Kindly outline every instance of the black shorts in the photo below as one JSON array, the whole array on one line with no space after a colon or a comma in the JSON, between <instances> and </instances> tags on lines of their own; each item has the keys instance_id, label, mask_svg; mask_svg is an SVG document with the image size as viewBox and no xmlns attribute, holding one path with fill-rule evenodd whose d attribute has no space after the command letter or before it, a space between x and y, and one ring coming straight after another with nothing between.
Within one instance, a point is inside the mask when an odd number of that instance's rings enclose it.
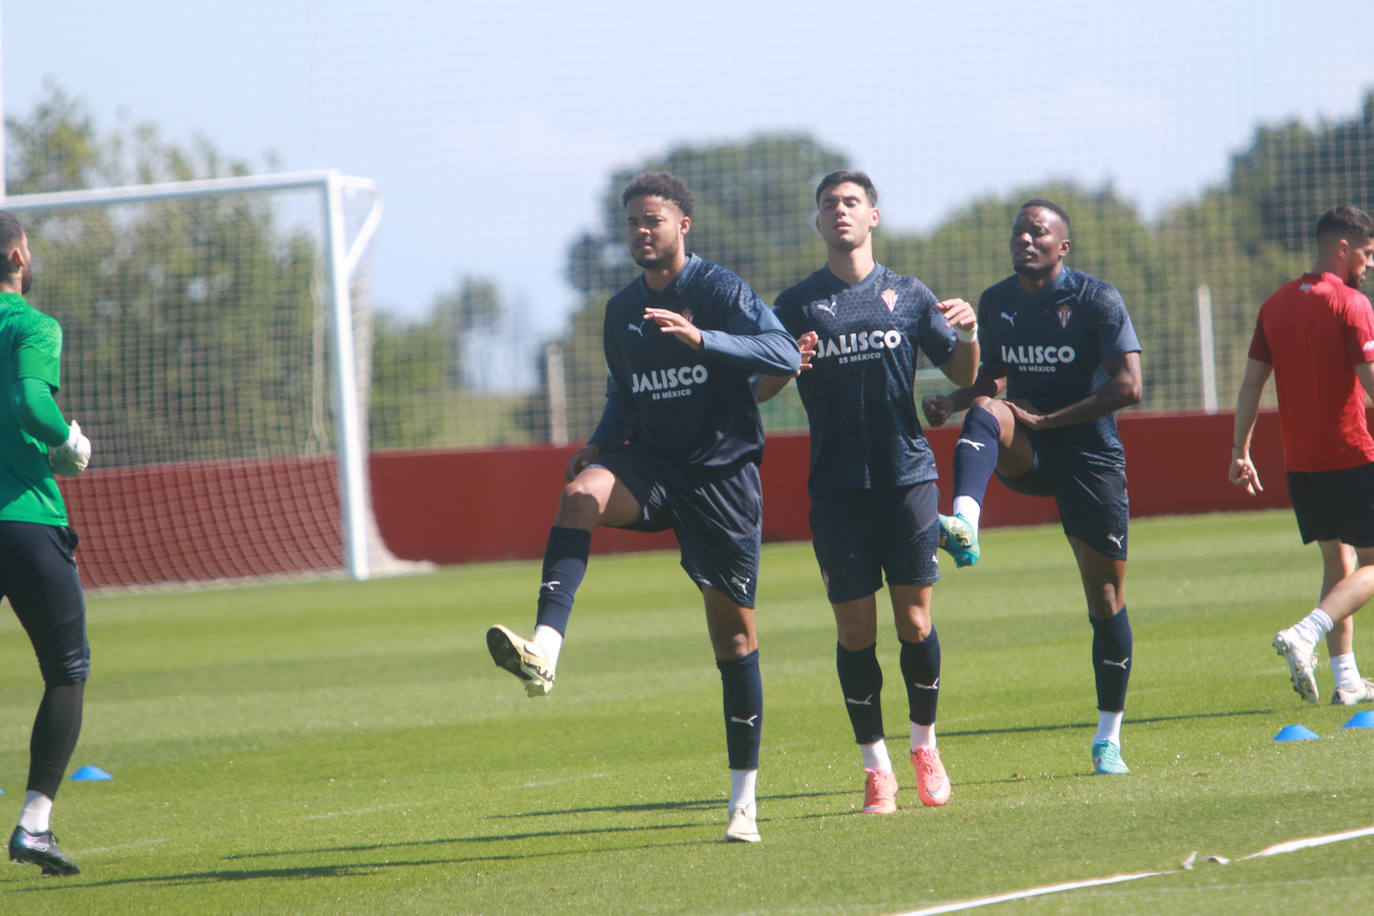
<instances>
[{"instance_id":1,"label":"black shorts","mask_svg":"<svg viewBox=\"0 0 1374 916\"><path fill-rule=\"evenodd\" d=\"M1332 471L1288 472L1286 476L1291 500L1303 543L1309 543L1315 540L1338 540L1359 548L1374 547L1374 464L1365 464L1357 467Z\"/></svg>"},{"instance_id":2,"label":"black shorts","mask_svg":"<svg viewBox=\"0 0 1374 916\"><path fill-rule=\"evenodd\" d=\"M1064 533L1081 541L1094 550L1115 560L1126 560L1128 551L1129 502L1125 470L1102 457L1074 448L1050 446L1032 434L1034 453L1033 467L1026 474L1013 478L997 475L1004 485L1016 492L1036 497L1054 496Z\"/></svg>"},{"instance_id":3,"label":"black shorts","mask_svg":"<svg viewBox=\"0 0 1374 916\"><path fill-rule=\"evenodd\" d=\"M46 685L74 684L85 681L89 672L90 651L86 636L84 598L74 556L79 537L72 528L16 521L0 521L0 595L6 597L32 643Z\"/></svg>"},{"instance_id":4,"label":"black shorts","mask_svg":"<svg viewBox=\"0 0 1374 916\"><path fill-rule=\"evenodd\" d=\"M815 553L830 602L839 603L873 595L881 586L884 571L889 585L927 585L938 581L938 485L934 480L907 486L827 494L813 499L809 515Z\"/></svg>"},{"instance_id":5,"label":"black shorts","mask_svg":"<svg viewBox=\"0 0 1374 916\"><path fill-rule=\"evenodd\" d=\"M755 607L761 540L762 493L758 467L751 462L724 469L687 469L649 450L633 445L603 456L592 465L607 469L630 490L642 508L642 517L635 523L620 527L642 531L674 530L679 544L682 567L694 581L724 593L743 608Z\"/></svg>"}]
</instances>

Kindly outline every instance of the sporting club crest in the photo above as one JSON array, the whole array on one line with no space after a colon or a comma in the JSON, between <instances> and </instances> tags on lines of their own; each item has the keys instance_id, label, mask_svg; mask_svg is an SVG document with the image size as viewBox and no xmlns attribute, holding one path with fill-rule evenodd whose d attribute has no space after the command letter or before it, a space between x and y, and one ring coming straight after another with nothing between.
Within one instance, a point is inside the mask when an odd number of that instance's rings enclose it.
<instances>
[{"instance_id":1,"label":"sporting club crest","mask_svg":"<svg viewBox=\"0 0 1374 916\"><path fill-rule=\"evenodd\" d=\"M888 288L883 291L880 296L890 312L894 310L898 299L898 295L895 290Z\"/></svg>"},{"instance_id":2,"label":"sporting club crest","mask_svg":"<svg viewBox=\"0 0 1374 916\"><path fill-rule=\"evenodd\" d=\"M1060 305L1057 310L1057 316L1062 329L1066 329L1072 314L1072 309L1070 305L1066 303Z\"/></svg>"}]
</instances>

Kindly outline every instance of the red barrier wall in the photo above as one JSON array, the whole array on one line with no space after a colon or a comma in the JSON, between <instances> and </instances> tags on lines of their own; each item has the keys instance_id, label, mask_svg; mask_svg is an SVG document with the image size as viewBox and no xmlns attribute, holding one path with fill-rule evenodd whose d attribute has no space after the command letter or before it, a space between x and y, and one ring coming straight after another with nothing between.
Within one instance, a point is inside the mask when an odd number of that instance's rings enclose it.
<instances>
[{"instance_id":1,"label":"red barrier wall","mask_svg":"<svg viewBox=\"0 0 1374 916\"><path fill-rule=\"evenodd\" d=\"M490 451L376 453L371 458L372 495L379 525L388 547L401 558L451 563L512 558L540 558L556 508L564 467L574 448L529 447ZM1230 453L1232 414L1127 414L1118 421L1127 456L1133 516L1238 510L1288 506L1276 414L1267 411L1258 420L1253 454L1267 490L1255 499L1227 483L1225 475ZM764 536L766 540L804 540L810 537L807 515L808 437L803 435L770 435L762 468L764 491ZM993 481L981 518L984 526L1039 524L1057 519L1053 500L1021 496ZM603 528L593 536L595 552L672 548L675 543L670 532L648 535ZM943 510L948 511L950 462L958 428L928 430L942 478Z\"/></svg>"}]
</instances>

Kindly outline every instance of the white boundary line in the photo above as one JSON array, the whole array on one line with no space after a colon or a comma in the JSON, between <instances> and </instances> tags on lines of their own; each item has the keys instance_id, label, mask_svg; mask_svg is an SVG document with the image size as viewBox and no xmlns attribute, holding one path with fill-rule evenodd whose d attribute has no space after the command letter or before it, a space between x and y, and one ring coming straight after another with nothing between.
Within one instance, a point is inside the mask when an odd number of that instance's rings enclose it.
<instances>
[{"instance_id":1,"label":"white boundary line","mask_svg":"<svg viewBox=\"0 0 1374 916\"><path fill-rule=\"evenodd\" d=\"M1290 841L1274 845L1244 857L1240 861L1290 852L1366 836L1374 835L1374 827L1366 828L1339 833Z\"/></svg>"},{"instance_id":2,"label":"white boundary line","mask_svg":"<svg viewBox=\"0 0 1374 916\"><path fill-rule=\"evenodd\" d=\"M926 916L968 910L1009 901L1092 887L1122 883L1191 869L1195 852L1180 869L1118 875L1033 888L994 896L935 906L901 913L895 916ZM1343 832L1294 840L1276 844L1236 860L1241 861L1291 852L1368 836L1374 836L1374 826ZM1214 855L1208 860L1226 865L1228 860Z\"/></svg>"},{"instance_id":3,"label":"white boundary line","mask_svg":"<svg viewBox=\"0 0 1374 916\"><path fill-rule=\"evenodd\" d=\"M900 914L898 916L929 916L972 909L993 904L1071 890L1125 882L1165 874L1164 871L1120 875L1054 885L1014 892L996 896L937 906Z\"/></svg>"}]
</instances>

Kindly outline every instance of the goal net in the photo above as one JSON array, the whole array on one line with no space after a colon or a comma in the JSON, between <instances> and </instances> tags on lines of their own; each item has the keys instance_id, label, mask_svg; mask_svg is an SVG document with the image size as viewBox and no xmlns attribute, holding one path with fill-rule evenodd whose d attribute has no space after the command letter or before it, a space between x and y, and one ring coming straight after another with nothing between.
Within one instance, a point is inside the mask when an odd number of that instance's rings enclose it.
<instances>
[{"instance_id":1,"label":"goal net","mask_svg":"<svg viewBox=\"0 0 1374 916\"><path fill-rule=\"evenodd\" d=\"M388 553L377 532L368 495L365 447L370 326L365 255L380 214L380 198L371 182L324 172L218 179L7 198L2 204L24 223L35 262L30 304L60 320L64 333L60 406L92 439L93 464L80 478L61 480L72 524L83 539L78 560L87 587L133 587L285 576L345 574L359 579L408 567Z\"/></svg>"}]
</instances>

